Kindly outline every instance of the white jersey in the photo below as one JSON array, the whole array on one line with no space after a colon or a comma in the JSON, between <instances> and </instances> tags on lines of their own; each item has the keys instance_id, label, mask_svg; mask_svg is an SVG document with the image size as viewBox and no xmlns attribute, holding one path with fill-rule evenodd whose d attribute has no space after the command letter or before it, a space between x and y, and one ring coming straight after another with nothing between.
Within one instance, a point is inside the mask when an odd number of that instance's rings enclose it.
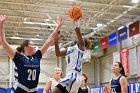
<instances>
[{"instance_id":1,"label":"white jersey","mask_svg":"<svg viewBox=\"0 0 140 93\"><path fill-rule=\"evenodd\" d=\"M82 66L82 59L84 52L85 51L82 51L78 48L77 43L75 46L69 47L68 47L66 55L67 66L66 71L67 74L71 74L73 71L77 71L79 73L80 72L81 74Z\"/></svg>"},{"instance_id":2,"label":"white jersey","mask_svg":"<svg viewBox=\"0 0 140 93\"><path fill-rule=\"evenodd\" d=\"M69 92L67 93L72 93L78 90L81 84L82 80L81 80L82 64L82 60L83 54L84 52L79 49L77 45L76 45L72 47L68 47L66 55L67 66L66 71L66 77L60 81L60 83L64 88L65 86L65 89Z\"/></svg>"},{"instance_id":3,"label":"white jersey","mask_svg":"<svg viewBox=\"0 0 140 93\"><path fill-rule=\"evenodd\" d=\"M56 81L53 77L51 81L52 81L51 88L51 90L53 90L55 86L60 82L58 81Z\"/></svg>"}]
</instances>

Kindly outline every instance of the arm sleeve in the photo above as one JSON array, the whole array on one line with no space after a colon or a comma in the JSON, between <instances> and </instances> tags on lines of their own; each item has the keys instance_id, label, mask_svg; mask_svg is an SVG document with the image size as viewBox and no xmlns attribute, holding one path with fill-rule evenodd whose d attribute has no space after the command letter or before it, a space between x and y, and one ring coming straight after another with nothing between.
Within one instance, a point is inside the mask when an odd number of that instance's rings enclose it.
<instances>
[{"instance_id":1,"label":"arm sleeve","mask_svg":"<svg viewBox=\"0 0 140 93\"><path fill-rule=\"evenodd\" d=\"M21 61L23 57L23 55L21 53L17 52L16 51L14 58L11 60L13 60L15 64L19 64L23 61Z\"/></svg>"},{"instance_id":2,"label":"arm sleeve","mask_svg":"<svg viewBox=\"0 0 140 93\"><path fill-rule=\"evenodd\" d=\"M37 50L36 54L35 55L39 58L41 59L42 58L42 54L40 50Z\"/></svg>"}]
</instances>

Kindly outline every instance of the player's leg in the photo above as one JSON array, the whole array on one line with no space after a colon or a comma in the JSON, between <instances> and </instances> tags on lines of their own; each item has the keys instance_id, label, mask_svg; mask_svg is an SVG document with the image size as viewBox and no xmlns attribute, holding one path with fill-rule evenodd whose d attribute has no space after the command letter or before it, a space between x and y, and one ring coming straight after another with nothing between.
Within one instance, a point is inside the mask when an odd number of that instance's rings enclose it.
<instances>
[{"instance_id":1,"label":"player's leg","mask_svg":"<svg viewBox=\"0 0 140 93\"><path fill-rule=\"evenodd\" d=\"M76 76L76 80L73 82L72 87L70 93L77 93L77 89L78 90L80 86L82 81L81 78L81 74L77 74Z\"/></svg>"},{"instance_id":2,"label":"player's leg","mask_svg":"<svg viewBox=\"0 0 140 93\"><path fill-rule=\"evenodd\" d=\"M52 91L51 93L68 93L68 92L65 87L64 87L60 84L58 84Z\"/></svg>"},{"instance_id":3,"label":"player's leg","mask_svg":"<svg viewBox=\"0 0 140 93\"><path fill-rule=\"evenodd\" d=\"M57 85L55 89L53 89L52 93L69 93L69 91L70 91L72 86L72 82L76 81L75 80L75 78L71 78L74 76L72 75L70 75L66 77L59 82L61 83Z\"/></svg>"}]
</instances>

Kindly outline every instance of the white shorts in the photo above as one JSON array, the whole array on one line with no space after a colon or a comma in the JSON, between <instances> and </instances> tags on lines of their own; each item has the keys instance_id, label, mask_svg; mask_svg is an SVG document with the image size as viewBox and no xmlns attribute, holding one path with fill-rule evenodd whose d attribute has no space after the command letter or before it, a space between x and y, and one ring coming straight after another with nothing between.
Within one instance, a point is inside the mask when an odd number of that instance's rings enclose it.
<instances>
[{"instance_id":1,"label":"white shorts","mask_svg":"<svg viewBox=\"0 0 140 93\"><path fill-rule=\"evenodd\" d=\"M60 84L64 87L65 87L68 92L70 93L74 92L78 90L80 86L82 81L81 76L81 74L77 73L72 73L68 75L66 77L60 81Z\"/></svg>"}]
</instances>

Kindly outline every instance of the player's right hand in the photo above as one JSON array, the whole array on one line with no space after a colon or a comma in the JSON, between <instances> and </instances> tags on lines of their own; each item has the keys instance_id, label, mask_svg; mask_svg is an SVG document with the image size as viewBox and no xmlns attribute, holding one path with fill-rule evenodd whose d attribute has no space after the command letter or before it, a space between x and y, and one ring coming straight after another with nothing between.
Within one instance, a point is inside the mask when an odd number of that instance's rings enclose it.
<instances>
[{"instance_id":1,"label":"player's right hand","mask_svg":"<svg viewBox=\"0 0 140 93\"><path fill-rule=\"evenodd\" d=\"M60 28L64 22L65 21L63 21L61 16L59 16L58 19L57 23L57 27Z\"/></svg>"},{"instance_id":2,"label":"player's right hand","mask_svg":"<svg viewBox=\"0 0 140 93\"><path fill-rule=\"evenodd\" d=\"M109 86L105 85L104 90L105 93L111 93L111 88L110 90Z\"/></svg>"}]
</instances>

